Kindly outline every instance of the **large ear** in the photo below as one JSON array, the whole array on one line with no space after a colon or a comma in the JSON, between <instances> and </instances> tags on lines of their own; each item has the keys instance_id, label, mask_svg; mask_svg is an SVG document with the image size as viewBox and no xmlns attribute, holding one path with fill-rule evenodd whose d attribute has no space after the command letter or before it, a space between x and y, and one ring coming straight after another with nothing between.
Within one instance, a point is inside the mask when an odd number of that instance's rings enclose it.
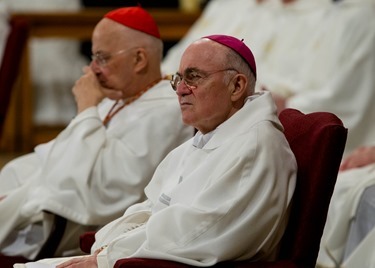
<instances>
[{"instance_id":1,"label":"large ear","mask_svg":"<svg viewBox=\"0 0 375 268\"><path fill-rule=\"evenodd\" d=\"M231 100L234 102L239 100L239 99L243 98L244 95L246 95L247 86L248 84L248 80L246 76L242 74L236 74L232 79L230 83L231 96Z\"/></svg>"},{"instance_id":2,"label":"large ear","mask_svg":"<svg viewBox=\"0 0 375 268\"><path fill-rule=\"evenodd\" d=\"M141 72L147 67L148 63L148 55L145 49L141 47L139 48L137 48L135 56L135 72Z\"/></svg>"}]
</instances>

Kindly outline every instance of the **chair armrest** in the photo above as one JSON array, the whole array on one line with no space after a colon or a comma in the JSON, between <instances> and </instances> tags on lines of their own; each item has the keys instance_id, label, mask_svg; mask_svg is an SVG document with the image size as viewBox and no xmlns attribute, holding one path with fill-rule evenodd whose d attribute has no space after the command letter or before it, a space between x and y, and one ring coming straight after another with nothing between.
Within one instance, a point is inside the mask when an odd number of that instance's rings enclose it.
<instances>
[{"instance_id":1,"label":"chair armrest","mask_svg":"<svg viewBox=\"0 0 375 268\"><path fill-rule=\"evenodd\" d=\"M154 267L161 268L185 268L194 267L188 265L172 261L163 260L157 259L135 258L123 258L125 259L121 259L116 262L114 268L141 268L139 267L146 268L156 268Z\"/></svg>"},{"instance_id":2,"label":"chair armrest","mask_svg":"<svg viewBox=\"0 0 375 268\"><path fill-rule=\"evenodd\" d=\"M114 268L153 268L157 267L160 268L191 268L196 266L191 266L186 264L178 263L173 261L161 260L157 259L135 258L125 258L117 261ZM230 261L219 263L210 267L221 268L299 268L293 261L285 260L279 260L281 261L270 262L262 261L258 262L242 261Z\"/></svg>"},{"instance_id":3,"label":"chair armrest","mask_svg":"<svg viewBox=\"0 0 375 268\"><path fill-rule=\"evenodd\" d=\"M95 231L91 231L93 232L87 232L81 235L80 238L80 248L83 252L88 253L92 252L91 251L91 248L95 241Z\"/></svg>"}]
</instances>

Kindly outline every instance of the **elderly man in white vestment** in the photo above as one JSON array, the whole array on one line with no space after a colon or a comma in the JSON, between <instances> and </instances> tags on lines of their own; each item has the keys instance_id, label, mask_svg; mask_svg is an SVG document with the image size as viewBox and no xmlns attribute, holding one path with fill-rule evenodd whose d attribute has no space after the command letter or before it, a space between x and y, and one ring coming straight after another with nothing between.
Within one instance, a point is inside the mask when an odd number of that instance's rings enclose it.
<instances>
[{"instance_id":1,"label":"elderly man in white vestment","mask_svg":"<svg viewBox=\"0 0 375 268\"><path fill-rule=\"evenodd\" d=\"M243 41L228 35L210 35L193 42L184 53L177 73L173 76L172 85L178 96L184 122L198 129L195 137L173 150L159 165L145 192L148 200L130 207L123 216L107 225L97 232L91 255L66 259L48 259L37 262L58 264L57 268L70 267L93 267L106 268L113 267L118 259L130 257L141 257L171 260L198 266L210 266L218 262L228 260L273 260L279 249L279 243L288 220L292 196L295 188L297 167L294 156L283 133L283 128L277 116L277 110L269 92L254 93L256 77L256 67L253 54ZM20 263L14 267L26 267Z\"/></svg>"},{"instance_id":2,"label":"elderly man in white vestment","mask_svg":"<svg viewBox=\"0 0 375 268\"><path fill-rule=\"evenodd\" d=\"M67 230L57 254L65 254L64 252L78 247L78 239L71 239L89 228L101 226L121 216L130 205L144 200L144 189L161 160L174 148L193 136L194 129L183 123L176 95L170 89L170 83L162 77L160 68L163 46L157 25L149 13L140 7L131 7L114 10L105 15L95 28L92 37L92 63L84 69L84 73L72 89L76 100L78 113L66 128L51 142L37 146L34 152L16 159L4 167L0 176L0 252L5 255L22 255L28 258L35 257L45 239L43 227L48 226L48 219L43 211L47 211L63 216L69 220Z\"/></svg>"},{"instance_id":3,"label":"elderly man in white vestment","mask_svg":"<svg viewBox=\"0 0 375 268\"><path fill-rule=\"evenodd\" d=\"M225 0L211 0L202 16L185 38L192 39L196 33L213 30L228 33L250 41L257 60L259 73L256 90L260 91L264 88L271 91L280 110L286 107L296 108L304 112L331 111L341 118L349 130L349 134L345 154L346 156L361 146L373 146L375 142L375 127L373 122L375 117L375 19L374 0L343 0L339 1L325 0L278 0L250 1L236 0L230 1L238 12L233 12L224 4ZM370 185L374 185L374 169L369 166L340 172L328 215L326 229L323 235L318 263L330 267L335 267L335 263L325 251L329 248L336 262L341 262L344 257L351 219L355 217L357 207L363 191L367 194L372 188L367 189ZM367 247L372 236L368 236L359 249L354 252L358 259L372 258L374 245ZM173 65L185 41L170 50L162 65L166 69ZM232 18L229 22L222 20L222 16ZM366 249L372 252L363 254Z\"/></svg>"}]
</instances>

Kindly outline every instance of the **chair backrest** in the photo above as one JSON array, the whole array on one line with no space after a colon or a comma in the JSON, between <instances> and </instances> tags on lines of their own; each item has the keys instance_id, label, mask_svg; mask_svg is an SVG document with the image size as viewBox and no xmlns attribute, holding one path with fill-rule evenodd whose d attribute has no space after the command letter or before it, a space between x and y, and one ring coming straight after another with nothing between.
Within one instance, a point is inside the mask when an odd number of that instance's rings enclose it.
<instances>
[{"instance_id":1,"label":"chair backrest","mask_svg":"<svg viewBox=\"0 0 375 268\"><path fill-rule=\"evenodd\" d=\"M3 57L2 62L0 68L0 138L1 138L6 116L10 102L12 89L18 76L21 61L24 49L26 44L29 31L29 26L27 21L20 18L10 18L10 30L4 49Z\"/></svg>"},{"instance_id":2,"label":"chair backrest","mask_svg":"<svg viewBox=\"0 0 375 268\"><path fill-rule=\"evenodd\" d=\"M318 253L320 241L325 223L330 201L336 181L345 146L347 135L347 130L343 125L342 121L334 114L325 112L317 112L308 114L304 114L297 110L293 109L284 109L280 115L280 120L285 129L285 135L296 158L298 167L297 183L294 195L290 219L285 233L282 239L281 250L279 259L292 260L299 267L315 267L316 260Z\"/></svg>"},{"instance_id":3,"label":"chair backrest","mask_svg":"<svg viewBox=\"0 0 375 268\"><path fill-rule=\"evenodd\" d=\"M280 115L280 120L285 129L285 135L296 158L298 167L297 181L289 222L281 241L281 250L277 260L270 262L261 262L243 261L239 262L229 261L217 264L213 267L253 268L311 268L315 267L321 237L326 219L330 201L336 181L345 146L347 135L347 130L340 119L332 113L320 112L304 114L294 109L284 109ZM115 268L130 268L141 267L184 268L192 266L163 260L135 258L129 258L116 261Z\"/></svg>"}]
</instances>

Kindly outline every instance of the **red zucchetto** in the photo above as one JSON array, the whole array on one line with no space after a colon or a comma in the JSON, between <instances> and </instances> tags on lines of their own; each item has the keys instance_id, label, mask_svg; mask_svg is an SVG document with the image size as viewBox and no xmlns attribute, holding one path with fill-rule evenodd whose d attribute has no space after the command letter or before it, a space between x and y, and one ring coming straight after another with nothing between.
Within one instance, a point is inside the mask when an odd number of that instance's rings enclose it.
<instances>
[{"instance_id":1,"label":"red zucchetto","mask_svg":"<svg viewBox=\"0 0 375 268\"><path fill-rule=\"evenodd\" d=\"M104 15L104 17L112 20L123 25L128 27L145 33L153 36L160 39L160 35L157 24L151 15L144 9L138 6L136 7L126 7L113 10Z\"/></svg>"}]
</instances>

